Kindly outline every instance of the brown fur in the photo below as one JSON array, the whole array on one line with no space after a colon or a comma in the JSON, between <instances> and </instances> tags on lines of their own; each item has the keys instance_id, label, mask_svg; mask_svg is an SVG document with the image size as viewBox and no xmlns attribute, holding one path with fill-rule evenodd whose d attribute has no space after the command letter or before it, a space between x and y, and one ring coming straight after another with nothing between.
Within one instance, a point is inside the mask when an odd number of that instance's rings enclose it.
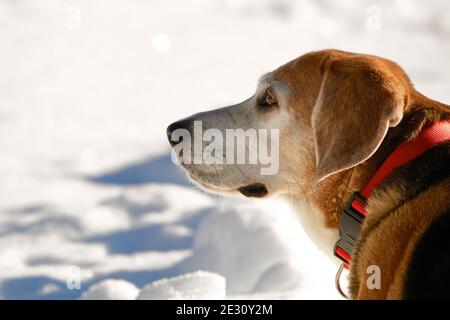
<instances>
[{"instance_id":1,"label":"brown fur","mask_svg":"<svg viewBox=\"0 0 450 320\"><path fill-rule=\"evenodd\" d=\"M422 193L418 197L406 202L401 206L391 211L385 217L385 212L379 204L385 202L382 196L370 201L379 203L376 211L372 205L368 213L368 219L363 230L352 262L351 281L351 297L359 299L403 299L403 289L408 268L415 246L425 231L438 216L450 208L449 198L450 178ZM379 265L381 272L381 290L368 289L365 283L368 277L367 267L371 265ZM367 226L374 222L378 222L377 226L368 233ZM386 190L395 194L397 190Z\"/></svg>"},{"instance_id":2,"label":"brown fur","mask_svg":"<svg viewBox=\"0 0 450 320\"><path fill-rule=\"evenodd\" d=\"M316 155L310 154L317 165L316 169L311 165L305 178L311 187L305 191L309 200L324 212L327 227L337 228L343 206L354 192L362 188L387 156L401 141L413 139L426 124L436 121L450 119L450 110L448 106L427 98L415 90L406 74L397 64L381 58L332 50L326 50L305 55L275 71L273 77L288 83L293 90L289 107L294 108L300 125L310 127L314 134ZM450 185L448 180L418 191L414 197L393 181L369 203L366 220L363 225L361 240L354 256L351 271L351 297L357 299L402 299L406 272L417 241L435 218L449 207ZM366 268L372 264L378 264L382 271L382 290L368 290L363 283L367 278ZM384 137L385 125L392 126ZM322 89L322 97L318 100Z\"/></svg>"},{"instance_id":3,"label":"brown fur","mask_svg":"<svg viewBox=\"0 0 450 320\"><path fill-rule=\"evenodd\" d=\"M254 97L239 105L198 114L173 124L168 128L169 141L173 130L180 127L192 129L192 121L199 120L214 123L222 123L222 119L232 119L231 124L240 126L239 119L245 119L244 126L259 119L269 119L278 113L286 116L280 131L280 140L284 147L280 148L280 172L270 177L255 176L236 166L221 167L220 175L201 165L184 166L192 178L208 190L233 193L237 190L247 196L286 195L306 204L314 210L302 212L308 220L307 224L318 241L324 240L331 251L337 228L343 207L354 192L362 189L388 155L403 141L414 139L426 124L450 119L450 107L432 100L417 92L406 74L396 63L376 56L332 50L325 50L306 54L264 76ZM423 273L423 265L416 263L417 247L429 248L429 241L421 242L421 238L436 239L428 231L432 222L439 219L449 207L450 154L448 144L431 149L423 155L395 171L375 191L369 202L359 241L353 255L350 288L352 298L366 299L371 298L396 299L405 297L405 288L409 288L409 296L418 297L424 281L409 282L406 275L412 263L412 274ZM365 285L367 265L378 264L382 270L382 290L369 290ZM268 96L267 91L277 81L284 89L278 88L281 104L274 103L278 97ZM258 101L267 101L274 105L270 112L261 111ZM299 188L294 193L288 186L294 183ZM246 109L245 117L241 111L241 107Z\"/></svg>"}]
</instances>

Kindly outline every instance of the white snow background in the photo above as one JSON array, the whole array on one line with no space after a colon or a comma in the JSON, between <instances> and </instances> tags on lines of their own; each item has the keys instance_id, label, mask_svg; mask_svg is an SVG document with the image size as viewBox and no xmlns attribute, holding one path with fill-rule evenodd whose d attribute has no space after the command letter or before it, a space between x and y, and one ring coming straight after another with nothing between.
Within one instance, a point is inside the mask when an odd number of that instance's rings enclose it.
<instances>
[{"instance_id":1,"label":"white snow background","mask_svg":"<svg viewBox=\"0 0 450 320\"><path fill-rule=\"evenodd\" d=\"M329 48L377 54L397 61L406 69L418 89L432 98L448 103L450 94L450 2L434 0L424 1L338 0L329 1L259 0L148 0L0 0L0 299L92 299L263 298L286 299L339 298L334 288L335 263L319 252L306 237L293 214L292 205L275 201L254 202L209 195L193 187L178 168L171 163L165 129L168 124L190 114L238 102L252 95L259 76L308 51Z\"/></svg>"}]
</instances>

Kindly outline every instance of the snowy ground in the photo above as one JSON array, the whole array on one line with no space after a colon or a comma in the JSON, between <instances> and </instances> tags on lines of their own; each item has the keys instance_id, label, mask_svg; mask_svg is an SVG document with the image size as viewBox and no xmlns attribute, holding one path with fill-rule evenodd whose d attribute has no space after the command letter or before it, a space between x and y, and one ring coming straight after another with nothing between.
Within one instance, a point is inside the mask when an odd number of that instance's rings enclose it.
<instances>
[{"instance_id":1,"label":"snowy ground","mask_svg":"<svg viewBox=\"0 0 450 320\"><path fill-rule=\"evenodd\" d=\"M378 54L399 62L408 72L419 90L440 101L450 102L450 4L445 1L352 1L182 0L178 1L108 0L28 0L16 1L0 0L0 299L141 298L145 299L190 297L217 298L339 298L334 288L335 263L318 252L305 236L293 215L291 206L274 201L262 202L239 201L208 195L190 185L179 170L171 163L164 128L172 121L195 112L237 102L251 95L259 76L307 51L329 47Z\"/></svg>"}]
</instances>

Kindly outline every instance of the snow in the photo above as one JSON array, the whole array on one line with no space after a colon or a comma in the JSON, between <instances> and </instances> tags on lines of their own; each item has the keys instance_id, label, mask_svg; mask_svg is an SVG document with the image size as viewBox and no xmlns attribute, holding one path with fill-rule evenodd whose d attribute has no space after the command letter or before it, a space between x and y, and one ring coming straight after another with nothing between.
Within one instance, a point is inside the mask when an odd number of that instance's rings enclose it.
<instances>
[{"instance_id":1,"label":"snow","mask_svg":"<svg viewBox=\"0 0 450 320\"><path fill-rule=\"evenodd\" d=\"M126 281L122 280L109 279L100 282L90 287L87 291L82 294L81 299L86 300L135 300L137 297L140 291L136 286Z\"/></svg>"},{"instance_id":2,"label":"snow","mask_svg":"<svg viewBox=\"0 0 450 320\"><path fill-rule=\"evenodd\" d=\"M254 292L262 292L283 291L287 291L292 290L296 288L301 287L301 273L298 267L288 262L279 262L272 266L261 274L256 284L253 289Z\"/></svg>"},{"instance_id":3,"label":"snow","mask_svg":"<svg viewBox=\"0 0 450 320\"><path fill-rule=\"evenodd\" d=\"M183 270L195 270L199 269L210 270L222 275L227 279L227 289L229 293L253 292L253 289L261 284L266 289L278 289L278 284L274 281L270 282L270 276L263 276L278 264L286 264L301 265L301 250L299 250L297 244L302 242L300 227L294 217L286 212L278 214L283 208L283 204L274 205L266 204L266 210L262 209L263 205L259 206L251 203L234 204L222 208L223 212L208 216L198 228L193 245L193 255L183 263ZM299 270L292 269L293 273L289 277L292 287L297 287L295 281L300 277Z\"/></svg>"},{"instance_id":4,"label":"snow","mask_svg":"<svg viewBox=\"0 0 450 320\"><path fill-rule=\"evenodd\" d=\"M425 7L420 0L342 0L338 1L250 0L127 1L123 0L24 0L20 1L0 1L0 71L0 242L0 299L88 299L177 298L198 297L200 288L211 296L230 299L338 299L333 283L337 264L319 252L306 236L293 213L292 205L273 200L256 202L207 194L191 185L171 160L165 130L170 122L194 113L241 101L251 95L259 76L308 51L332 47L345 50L373 53L395 60L404 67L419 90L434 99L448 103L450 95L450 33L449 2L429 0Z\"/></svg>"},{"instance_id":5,"label":"snow","mask_svg":"<svg viewBox=\"0 0 450 320\"><path fill-rule=\"evenodd\" d=\"M201 271L197 271L168 279L164 279L156 281L144 287L137 298L139 300L209 300L214 300L225 299L226 289L226 282L224 277L214 273Z\"/></svg>"}]
</instances>

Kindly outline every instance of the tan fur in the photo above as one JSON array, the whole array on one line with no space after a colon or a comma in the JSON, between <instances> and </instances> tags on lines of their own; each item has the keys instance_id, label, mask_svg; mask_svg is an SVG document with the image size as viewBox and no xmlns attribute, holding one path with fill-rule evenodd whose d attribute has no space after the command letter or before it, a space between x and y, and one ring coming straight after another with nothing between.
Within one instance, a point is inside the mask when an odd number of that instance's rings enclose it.
<instances>
[{"instance_id":1,"label":"tan fur","mask_svg":"<svg viewBox=\"0 0 450 320\"><path fill-rule=\"evenodd\" d=\"M358 55L336 51L325 51L306 55L274 72L274 77L287 81L294 90L290 103L302 126L311 126L311 132L316 131L316 155L321 156L319 149L323 146L336 149L322 151L329 154L321 159L314 158L318 165L307 176L309 188L305 190L310 200L324 213L327 227L337 228L343 206L354 192L362 188L384 158L398 142L414 138L426 123L447 118L450 110L446 106L431 100L416 92L407 76L399 66L387 60L367 55ZM402 191L392 188L370 200L367 218L363 227L362 241L356 253L352 268L351 295L354 299L402 299L405 274L417 241L431 222L448 204L448 182L428 190L418 198L395 210L402 197ZM383 128L371 126L379 123L383 117L389 126L394 127L399 123L404 113L414 113L421 109L425 109L409 123L390 133L388 141L381 151L366 160L366 156L371 155L379 149L379 145L384 138ZM382 271L382 290L370 290L364 285L358 285L367 279L367 266L378 263ZM374 231L369 228L388 213L389 217ZM331 175L315 186L314 177ZM322 113L316 111L318 104L330 104ZM368 240L364 239L366 230L372 231ZM314 119L320 127L314 130ZM377 141L369 140L376 135ZM357 158L342 158L350 155ZM374 96L373 90L380 90Z\"/></svg>"},{"instance_id":2,"label":"tan fur","mask_svg":"<svg viewBox=\"0 0 450 320\"><path fill-rule=\"evenodd\" d=\"M414 89L406 73L394 62L374 56L333 50L324 50L306 54L284 65L263 77L254 96L238 105L196 115L184 121L202 120L211 126L229 124L244 127L263 127L270 124L272 118L283 118L280 132L280 173L271 177L257 176L246 167L216 167L212 170L198 165L185 166L191 178L207 189L221 192L236 193L236 189L246 182L261 183L268 187L268 195L284 195L290 201L301 201L322 214L324 225L318 225L313 218L309 220L315 229L323 229L337 235L337 229L344 204L348 202L352 194L363 187L386 157L401 141L414 139L424 126L431 122L450 118L450 110L448 106L425 97ZM367 219L364 223L362 236L352 264L352 275L351 288L353 298L401 298L405 271L418 238L436 215L448 204L448 182L428 190L413 200L404 199L405 191L394 186L370 199ZM280 108L264 114L258 112L257 101L262 92L277 81L290 90L278 93ZM360 284L365 281L366 269L372 262L382 265L383 275L382 290L370 291ZM330 243L327 251L332 252L334 243ZM400 207L396 208L403 200L408 201ZM299 212L304 216L312 213Z\"/></svg>"},{"instance_id":3,"label":"tan fur","mask_svg":"<svg viewBox=\"0 0 450 320\"><path fill-rule=\"evenodd\" d=\"M394 197L399 196L398 190L392 189L370 200L367 212L367 216L352 263L351 294L352 298L363 299L402 299L405 276L411 257L414 248L423 233L438 215L450 208L449 197L450 179L431 188L414 199L405 203L385 216L387 211L391 209L391 201L384 201L385 194L390 194ZM367 279L367 267L371 265L378 265L381 270L381 289L368 289L365 283ZM376 230L372 229L373 225L378 223Z\"/></svg>"},{"instance_id":4,"label":"tan fur","mask_svg":"<svg viewBox=\"0 0 450 320\"><path fill-rule=\"evenodd\" d=\"M293 115L297 118L298 125L308 129L310 133L309 144L310 157L299 166L299 170L303 184L308 187L305 191L316 205L327 212L328 225L336 227L338 218L343 204L353 192L357 190L368 174L364 171L371 171L371 165L365 170L368 165L364 162L349 182L352 170L330 177L318 185L314 185L314 179L317 175L316 161L313 131L311 120L315 106L324 82L324 76L333 68L333 73L344 74L357 74L360 68L369 79L367 86L361 88L368 94L373 87L372 82L381 84L389 88L389 92L398 92L398 99L402 99L405 105L410 99L412 87L408 78L400 68L392 62L369 55L361 55L333 50L325 50L304 55L272 72L273 79L279 79L288 84L293 89L291 95L289 106ZM337 147L344 145L350 147L355 146L351 141L358 137L358 146L364 147L366 137L371 135L365 131L364 125L355 126L355 122L374 123L380 121L373 119L379 116L379 112L372 113L373 104L369 103L360 106L360 97L354 95L354 88L350 85L340 89L340 95L349 108L345 113L339 112L331 114L334 110L329 108L330 117L326 119L319 119L323 128L330 128L319 143L335 138ZM352 118L349 124L344 123L338 127L332 127L338 122L342 122L344 118ZM352 155L354 150L339 150L342 156ZM341 84L337 79L335 84L327 84L332 88ZM330 165L329 167L340 171L339 165ZM339 160L338 155L327 159L331 161L334 159ZM334 101L335 105L339 105L340 101ZM363 155L360 155L360 160L365 160ZM353 100L345 102L350 96ZM346 184L350 184L348 190ZM364 91L360 92L364 96ZM348 165L350 161L345 161ZM356 82L361 85L360 81Z\"/></svg>"}]
</instances>

